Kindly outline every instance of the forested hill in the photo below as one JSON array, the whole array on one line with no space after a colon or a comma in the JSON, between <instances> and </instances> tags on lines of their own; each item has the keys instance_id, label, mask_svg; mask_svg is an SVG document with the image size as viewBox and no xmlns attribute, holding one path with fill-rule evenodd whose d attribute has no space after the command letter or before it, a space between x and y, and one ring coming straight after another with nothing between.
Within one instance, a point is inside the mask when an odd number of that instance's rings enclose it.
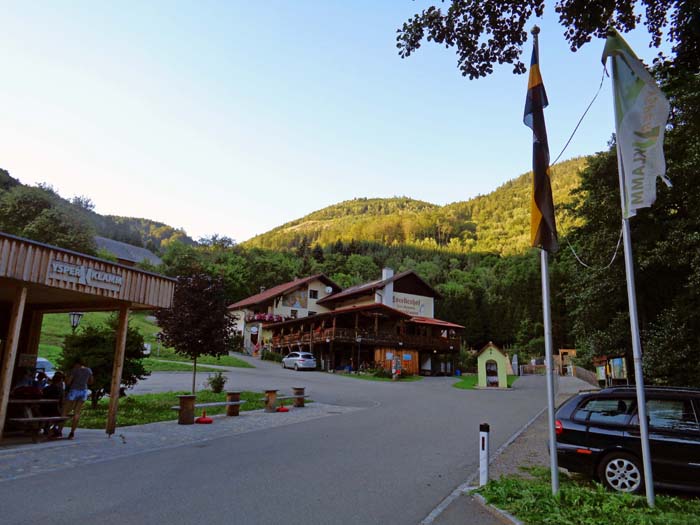
<instances>
[{"instance_id":1,"label":"forested hill","mask_svg":"<svg viewBox=\"0 0 700 525\"><path fill-rule=\"evenodd\" d=\"M158 251L174 241L194 244L193 240L182 230L153 220L97 214L94 210L94 205L88 197L76 196L69 200L61 197L55 189L48 185L30 186L24 185L5 170L0 169L0 230L16 235L28 237L36 240L91 253L95 251L93 236L97 235Z\"/></svg>"},{"instance_id":2,"label":"forested hill","mask_svg":"<svg viewBox=\"0 0 700 525\"><path fill-rule=\"evenodd\" d=\"M339 240L346 242L353 240L375 242L387 245L403 244L426 248L441 248L459 252L489 252L507 255L524 252L530 246L530 202L532 175L531 171L506 183L489 194L468 200L441 206L404 197L385 198L358 198L327 207L252 238L244 243L245 246L273 249L291 249L303 243L329 245ZM571 192L579 185L579 171L586 165L587 157L579 157L560 163L551 169L553 196L557 211L559 233L565 233L573 225L563 209L571 200Z\"/></svg>"}]
</instances>

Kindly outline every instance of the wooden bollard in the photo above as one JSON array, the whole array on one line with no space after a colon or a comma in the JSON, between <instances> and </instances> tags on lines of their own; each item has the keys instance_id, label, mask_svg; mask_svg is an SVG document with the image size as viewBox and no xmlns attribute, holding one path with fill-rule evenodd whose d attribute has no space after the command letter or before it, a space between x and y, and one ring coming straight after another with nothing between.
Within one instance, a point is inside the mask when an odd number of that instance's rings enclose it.
<instances>
[{"instance_id":1,"label":"wooden bollard","mask_svg":"<svg viewBox=\"0 0 700 525\"><path fill-rule=\"evenodd\" d=\"M265 390L266 397L265 400L265 412L274 413L276 410L276 402L277 394L278 390Z\"/></svg>"},{"instance_id":2,"label":"wooden bollard","mask_svg":"<svg viewBox=\"0 0 700 525\"><path fill-rule=\"evenodd\" d=\"M185 425L189 425L194 424L195 407L196 395L178 395L180 408L178 418L178 424Z\"/></svg>"},{"instance_id":3,"label":"wooden bollard","mask_svg":"<svg viewBox=\"0 0 700 525\"><path fill-rule=\"evenodd\" d=\"M305 407L304 402L305 400L303 396L305 395L305 387L293 387L293 391L294 399L293 406L298 408L301 407Z\"/></svg>"},{"instance_id":4,"label":"wooden bollard","mask_svg":"<svg viewBox=\"0 0 700 525\"><path fill-rule=\"evenodd\" d=\"M236 402L240 401L241 391L227 391L226 394L226 402ZM240 405L227 405L226 410L226 416L239 416Z\"/></svg>"}]
</instances>

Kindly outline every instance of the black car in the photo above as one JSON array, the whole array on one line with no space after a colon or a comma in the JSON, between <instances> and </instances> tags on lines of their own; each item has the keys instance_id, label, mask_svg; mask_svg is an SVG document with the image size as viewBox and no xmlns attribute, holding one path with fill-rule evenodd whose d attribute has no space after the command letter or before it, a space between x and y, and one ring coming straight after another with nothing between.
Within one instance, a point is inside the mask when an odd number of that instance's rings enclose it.
<instances>
[{"instance_id":1,"label":"black car","mask_svg":"<svg viewBox=\"0 0 700 525\"><path fill-rule=\"evenodd\" d=\"M556 412L557 455L560 466L574 472L579 472L598 479L608 487L617 491L636 493L642 491L644 485L638 414L635 387L613 387L598 391L581 393L564 402ZM700 389L650 387L645 389L654 485L662 487L700 490L700 428L697 421L700 410Z\"/></svg>"}]
</instances>

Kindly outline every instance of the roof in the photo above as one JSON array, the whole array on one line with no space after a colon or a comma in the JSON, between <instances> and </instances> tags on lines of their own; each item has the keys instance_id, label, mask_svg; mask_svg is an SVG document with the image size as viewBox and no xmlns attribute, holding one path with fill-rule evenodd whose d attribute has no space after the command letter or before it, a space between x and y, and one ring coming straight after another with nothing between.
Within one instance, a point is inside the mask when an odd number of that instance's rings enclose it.
<instances>
[{"instance_id":1,"label":"roof","mask_svg":"<svg viewBox=\"0 0 700 525\"><path fill-rule=\"evenodd\" d=\"M300 287L314 280L319 280L332 287L336 290L341 290L341 287L334 282L324 274L317 274L304 278L298 279L272 287L252 296L241 300L228 306L228 309L235 310L268 302L278 296L283 295Z\"/></svg>"},{"instance_id":2,"label":"roof","mask_svg":"<svg viewBox=\"0 0 700 525\"><path fill-rule=\"evenodd\" d=\"M464 329L465 327L461 325L438 319L434 318L421 317L415 316L410 319L411 322L418 324L423 324L436 326L446 328L460 329Z\"/></svg>"},{"instance_id":3,"label":"roof","mask_svg":"<svg viewBox=\"0 0 700 525\"><path fill-rule=\"evenodd\" d=\"M266 324L267 328L284 326L295 323L306 322L313 320L331 317L338 315L371 310L383 310L388 314L409 319L410 315L381 303L373 303L363 305L351 306L317 314L310 316L297 318L275 323Z\"/></svg>"},{"instance_id":4,"label":"roof","mask_svg":"<svg viewBox=\"0 0 700 525\"><path fill-rule=\"evenodd\" d=\"M156 266L162 264L162 260L148 249L142 247L138 247L130 244L99 236L95 236L94 239L98 248L105 250L113 254L120 260L129 261L135 263L140 263L144 261Z\"/></svg>"},{"instance_id":5,"label":"roof","mask_svg":"<svg viewBox=\"0 0 700 525\"><path fill-rule=\"evenodd\" d=\"M507 357L505 353L505 352L492 342L490 342L484 346L478 353L477 351L477 357L481 355L484 351L490 348L493 348L503 355L505 357Z\"/></svg>"},{"instance_id":6,"label":"roof","mask_svg":"<svg viewBox=\"0 0 700 525\"><path fill-rule=\"evenodd\" d=\"M316 302L320 304L339 301L360 295L372 293L379 289L383 288L388 284L409 276L413 277L434 293L435 297L439 297L439 293L428 284L413 270L408 270L394 275L386 279L380 279L357 285L348 288L342 291L325 297Z\"/></svg>"}]
</instances>

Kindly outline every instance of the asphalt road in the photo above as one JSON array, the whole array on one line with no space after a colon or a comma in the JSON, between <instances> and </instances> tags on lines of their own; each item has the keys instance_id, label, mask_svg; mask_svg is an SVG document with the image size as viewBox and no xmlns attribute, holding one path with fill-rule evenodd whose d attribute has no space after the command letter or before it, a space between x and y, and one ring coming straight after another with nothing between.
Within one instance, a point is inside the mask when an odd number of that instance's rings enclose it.
<instances>
[{"instance_id":1,"label":"asphalt road","mask_svg":"<svg viewBox=\"0 0 700 525\"><path fill-rule=\"evenodd\" d=\"M0 488L0 514L4 524L91 522L121 525L151 523L184 524L204 523L213 524L407 524L420 522L441 500L475 471L478 459L477 444L479 422L491 423L493 451L545 406L545 386L543 377L522 377L510 391L477 390L467 391L451 388L454 378L429 378L413 383L369 382L325 373L284 371L276 364L255 362L258 368L229 371L227 389L287 388L305 385L312 398L321 402L365 407L347 414L173 448L1 483ZM138 391L186 388L192 379L188 374L160 373L139 385Z\"/></svg>"}]
</instances>

